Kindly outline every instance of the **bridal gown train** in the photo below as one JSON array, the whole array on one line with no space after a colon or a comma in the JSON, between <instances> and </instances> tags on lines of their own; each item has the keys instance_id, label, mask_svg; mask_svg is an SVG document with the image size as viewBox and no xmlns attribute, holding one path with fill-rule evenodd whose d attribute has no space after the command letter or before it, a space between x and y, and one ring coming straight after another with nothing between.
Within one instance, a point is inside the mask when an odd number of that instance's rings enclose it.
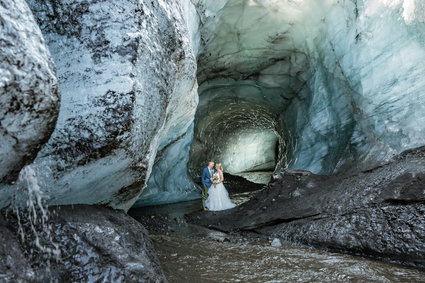
<instances>
[{"instance_id":1,"label":"bridal gown train","mask_svg":"<svg viewBox=\"0 0 425 283\"><path fill-rule=\"evenodd\" d=\"M235 207L236 205L230 200L229 195L223 183L220 183L215 185L215 188L212 184L208 191L208 197L206 201L206 205L210 211L217 211L229 209Z\"/></svg>"}]
</instances>

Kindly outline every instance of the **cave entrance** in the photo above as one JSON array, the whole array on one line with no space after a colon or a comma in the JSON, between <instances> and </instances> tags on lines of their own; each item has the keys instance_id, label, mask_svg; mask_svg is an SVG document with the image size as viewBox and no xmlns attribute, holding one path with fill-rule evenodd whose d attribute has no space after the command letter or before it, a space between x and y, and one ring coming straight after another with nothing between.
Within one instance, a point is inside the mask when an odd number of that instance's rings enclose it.
<instances>
[{"instance_id":1,"label":"cave entrance","mask_svg":"<svg viewBox=\"0 0 425 283\"><path fill-rule=\"evenodd\" d=\"M230 81L226 82L221 81L216 83L209 82L208 86L201 86L199 93L200 100L195 118L195 132L190 155L189 168L192 177L196 183L200 183L200 172L210 159L223 164L226 179L230 179L234 186L245 187L247 191L259 187L240 179L240 177L257 184L267 184L275 168L286 165L288 149L288 136L282 121L279 117L280 109L276 107L281 97L275 94L278 90L263 85L254 81ZM241 187L236 191L241 192Z\"/></svg>"},{"instance_id":2,"label":"cave entrance","mask_svg":"<svg viewBox=\"0 0 425 283\"><path fill-rule=\"evenodd\" d=\"M303 25L293 25L298 22L302 23L304 19L299 3L280 2L248 1L208 1L201 7L211 15L202 18L202 25L198 32L200 39L197 57L198 66L197 73L199 100L195 121L194 139L190 154L189 171L195 182L199 183L200 168L210 159L222 162L226 172L258 182L265 183L273 170L285 167L292 161L299 137L296 130L308 122L304 114L308 108L310 92L306 82L311 78L309 57L305 51L309 46L305 45L304 32L298 28ZM268 176L254 176L254 172L268 172Z\"/></svg>"},{"instance_id":3,"label":"cave entrance","mask_svg":"<svg viewBox=\"0 0 425 283\"><path fill-rule=\"evenodd\" d=\"M229 125L229 131L224 131L216 136L219 140L198 140L197 144L199 156L193 156L198 162L201 169L209 160L213 160L217 163L222 163L225 173L242 177L252 182L260 184L267 184L278 162L279 150L279 138L276 132L272 129L252 128L233 128ZM198 174L194 175L198 178Z\"/></svg>"}]
</instances>

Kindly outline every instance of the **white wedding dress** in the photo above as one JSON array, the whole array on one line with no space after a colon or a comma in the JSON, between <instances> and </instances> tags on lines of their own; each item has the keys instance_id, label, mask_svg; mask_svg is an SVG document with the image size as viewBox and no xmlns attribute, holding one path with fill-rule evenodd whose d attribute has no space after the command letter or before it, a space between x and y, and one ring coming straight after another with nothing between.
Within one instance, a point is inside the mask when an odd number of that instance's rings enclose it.
<instances>
[{"instance_id":1,"label":"white wedding dress","mask_svg":"<svg viewBox=\"0 0 425 283\"><path fill-rule=\"evenodd\" d=\"M235 207L236 205L230 200L229 195L223 183L218 183L220 184L212 185L208 190L208 197L205 204L207 208L211 211L217 211L229 209ZM217 171L213 176L214 178L218 178L219 180L219 174Z\"/></svg>"}]
</instances>

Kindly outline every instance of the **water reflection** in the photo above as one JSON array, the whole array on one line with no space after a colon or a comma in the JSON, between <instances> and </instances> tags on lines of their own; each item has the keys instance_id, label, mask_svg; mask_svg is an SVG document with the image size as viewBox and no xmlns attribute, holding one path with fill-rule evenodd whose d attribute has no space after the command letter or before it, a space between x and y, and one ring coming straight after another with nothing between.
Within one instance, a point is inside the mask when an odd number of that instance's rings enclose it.
<instances>
[{"instance_id":1,"label":"water reflection","mask_svg":"<svg viewBox=\"0 0 425 283\"><path fill-rule=\"evenodd\" d=\"M187 213L200 209L200 200L175 204L135 209L129 212L134 218L141 222L149 229L161 263L169 282L318 282L425 282L425 271L393 264L347 255L316 250L311 248L295 246L284 244L280 247L272 247L267 239L255 238L238 235L231 235L186 223L183 216ZM240 199L246 200L249 196Z\"/></svg>"},{"instance_id":2,"label":"water reflection","mask_svg":"<svg viewBox=\"0 0 425 283\"><path fill-rule=\"evenodd\" d=\"M425 272L392 264L375 261L347 255L325 252L312 249L285 245L278 247L271 247L268 242L244 243L222 242L206 238L191 238L172 235L157 235L152 236L163 268L170 282L424 282Z\"/></svg>"}]
</instances>

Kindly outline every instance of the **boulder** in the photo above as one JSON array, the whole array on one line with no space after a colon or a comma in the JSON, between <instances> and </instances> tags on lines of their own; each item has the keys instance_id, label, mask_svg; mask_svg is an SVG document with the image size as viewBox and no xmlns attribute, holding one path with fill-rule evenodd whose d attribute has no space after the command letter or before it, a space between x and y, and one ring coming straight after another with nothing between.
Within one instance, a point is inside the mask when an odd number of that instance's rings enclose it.
<instances>
[{"instance_id":1,"label":"boulder","mask_svg":"<svg viewBox=\"0 0 425 283\"><path fill-rule=\"evenodd\" d=\"M62 206L50 208L44 226L39 223L29 222L25 217L25 212L20 214L20 220L14 219L14 214L8 214L8 227L10 234L3 233L5 228L0 225L0 234L11 248L7 249L0 247L3 261L0 270L8 278L25 279L29 278L38 282L60 281L73 282L167 282L146 229L138 222L122 211L99 206L76 205L74 206ZM24 241L18 241L13 234L21 235L18 227L22 227ZM25 267L26 272L22 273L22 266ZM6 267L10 269L4 272ZM12 273L16 277L10 277ZM20 226L16 223L20 222Z\"/></svg>"},{"instance_id":2,"label":"boulder","mask_svg":"<svg viewBox=\"0 0 425 283\"><path fill-rule=\"evenodd\" d=\"M0 213L0 282L30 282L34 281L35 277L35 273L31 267L26 255L21 247L16 235L8 226L9 226L2 215Z\"/></svg>"}]
</instances>

